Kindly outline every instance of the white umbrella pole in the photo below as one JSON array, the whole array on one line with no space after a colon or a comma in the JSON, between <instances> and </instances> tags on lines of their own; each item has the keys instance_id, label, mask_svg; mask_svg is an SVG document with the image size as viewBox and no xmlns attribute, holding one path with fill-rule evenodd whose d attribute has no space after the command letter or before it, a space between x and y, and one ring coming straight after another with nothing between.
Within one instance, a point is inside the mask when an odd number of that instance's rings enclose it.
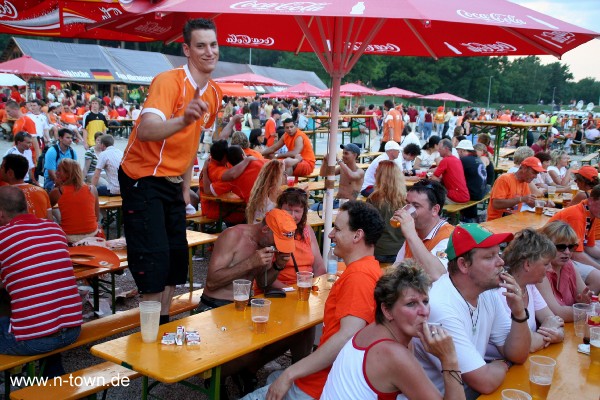
<instances>
[{"instance_id":1,"label":"white umbrella pole","mask_svg":"<svg viewBox=\"0 0 600 400\"><path fill-rule=\"evenodd\" d=\"M334 196L335 174L335 165L337 150L337 140L339 111L340 97L339 97L342 75L340 71L333 71L332 76L330 127L330 131L328 153L328 159L323 161L328 164L325 186L326 190L324 200L324 220L323 257L326 261L327 254L329 250L330 244L329 234L332 228L333 204Z\"/></svg>"}]
</instances>

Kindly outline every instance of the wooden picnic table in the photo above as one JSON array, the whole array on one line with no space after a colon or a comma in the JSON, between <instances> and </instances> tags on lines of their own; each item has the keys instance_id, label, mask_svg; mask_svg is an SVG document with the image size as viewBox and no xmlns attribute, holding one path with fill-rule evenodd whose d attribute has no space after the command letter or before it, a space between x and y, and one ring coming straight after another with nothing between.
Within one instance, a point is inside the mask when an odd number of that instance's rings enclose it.
<instances>
[{"instance_id":1,"label":"wooden picnic table","mask_svg":"<svg viewBox=\"0 0 600 400\"><path fill-rule=\"evenodd\" d=\"M549 400L560 399L598 400L600 394L600 365L591 365L589 356L578 352L577 348L578 344L582 343L582 339L575 336L573 323L566 323L565 328L565 335L563 343L553 344L533 354L545 356L555 359L557 363L548 397ZM502 390L510 388L530 392L529 379L529 359L525 364L512 366L509 370L503 383L496 391L488 395L481 395L478 400L500 400Z\"/></svg>"},{"instance_id":2,"label":"wooden picnic table","mask_svg":"<svg viewBox=\"0 0 600 400\"><path fill-rule=\"evenodd\" d=\"M496 173L507 173L509 169L515 166L515 163L511 160L499 160L494 169Z\"/></svg>"},{"instance_id":3,"label":"wooden picnic table","mask_svg":"<svg viewBox=\"0 0 600 400\"><path fill-rule=\"evenodd\" d=\"M227 210L231 210L231 208L243 210L246 204L244 200L232 192L228 192L219 196L215 196L201 191L199 191L199 195L201 200L203 199L209 201L216 202L218 206L219 212L217 223L218 230L219 230L225 217L227 216L226 212L225 207L228 207Z\"/></svg>"},{"instance_id":4,"label":"wooden picnic table","mask_svg":"<svg viewBox=\"0 0 600 400\"><path fill-rule=\"evenodd\" d=\"M498 153L498 157L501 158L507 158L511 156L515 153L516 149L517 148L511 148L503 147L499 149Z\"/></svg>"},{"instance_id":5,"label":"wooden picnic table","mask_svg":"<svg viewBox=\"0 0 600 400\"><path fill-rule=\"evenodd\" d=\"M250 307L243 312L235 310L234 304L227 305L159 326L158 342L152 343L143 343L139 332L93 346L90 351L94 355L136 371L144 375L143 380L142 398L146 399L148 395L148 377L164 383L173 383L180 382L206 371L211 371L212 375L208 392L210 399L219 399L221 365L312 327L322 322L325 303L330 291L326 279L320 278L318 282L319 290L311 293L308 303L297 301L297 291L288 292L286 298L273 298L266 333L261 335L253 332ZM197 329L201 338L201 345L162 345L160 339L165 332L175 332L178 326L184 326L188 331ZM203 387L195 387L201 391L205 391ZM186 381L186 386L193 385Z\"/></svg>"},{"instance_id":6,"label":"wooden picnic table","mask_svg":"<svg viewBox=\"0 0 600 400\"><path fill-rule=\"evenodd\" d=\"M115 219L116 223L117 237L121 237L122 213L122 196L98 196L99 206L101 210L105 210L106 214L106 219L105 217L103 227L105 235L108 240L110 236L110 224L113 218Z\"/></svg>"},{"instance_id":7,"label":"wooden picnic table","mask_svg":"<svg viewBox=\"0 0 600 400\"><path fill-rule=\"evenodd\" d=\"M510 232L515 233L525 228L529 228L538 229L544 226L551 217L543 214L538 216L535 212L525 211L523 212L519 212L493 220L484 222L481 225L485 227L494 233L499 233ZM544 209L550 212L557 211L554 209Z\"/></svg>"}]
</instances>

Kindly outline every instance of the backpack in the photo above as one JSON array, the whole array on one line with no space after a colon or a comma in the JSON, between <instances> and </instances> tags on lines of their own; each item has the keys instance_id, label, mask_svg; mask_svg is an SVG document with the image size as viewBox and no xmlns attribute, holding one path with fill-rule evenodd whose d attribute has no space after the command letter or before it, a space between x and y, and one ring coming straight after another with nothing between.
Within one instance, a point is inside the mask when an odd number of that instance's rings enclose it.
<instances>
[{"instance_id":1,"label":"backpack","mask_svg":"<svg viewBox=\"0 0 600 400\"><path fill-rule=\"evenodd\" d=\"M42 154L39 157L37 161L35 172L36 176L40 176L44 175L45 171L45 158L47 151L51 147L47 146L42 150ZM60 157L60 153L58 143L51 146L55 149L56 155L56 160L57 164ZM73 159L75 158L73 148L69 147L70 154L70 158Z\"/></svg>"}]
</instances>

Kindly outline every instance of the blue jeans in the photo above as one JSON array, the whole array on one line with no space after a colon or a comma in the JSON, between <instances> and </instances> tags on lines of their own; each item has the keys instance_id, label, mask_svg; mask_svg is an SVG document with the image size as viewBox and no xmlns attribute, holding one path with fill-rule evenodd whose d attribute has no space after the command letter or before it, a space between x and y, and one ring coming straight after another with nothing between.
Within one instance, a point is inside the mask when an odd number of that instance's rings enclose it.
<instances>
[{"instance_id":1,"label":"blue jeans","mask_svg":"<svg viewBox=\"0 0 600 400\"><path fill-rule=\"evenodd\" d=\"M55 182L49 178L45 178L44 180L44 184L43 186L46 191L49 192L55 187Z\"/></svg>"},{"instance_id":2,"label":"blue jeans","mask_svg":"<svg viewBox=\"0 0 600 400\"><path fill-rule=\"evenodd\" d=\"M0 354L15 355L34 355L46 353L66 346L76 341L80 333L80 327L66 328L54 334L40 338L17 341L14 335L8 331L10 321L9 317L0 317Z\"/></svg>"},{"instance_id":3,"label":"blue jeans","mask_svg":"<svg viewBox=\"0 0 600 400\"><path fill-rule=\"evenodd\" d=\"M313 211L322 211L323 209L323 202L318 202L316 203L315 203L309 208ZM334 199L333 204L333 209L335 209L339 208L339 199Z\"/></svg>"},{"instance_id":4,"label":"blue jeans","mask_svg":"<svg viewBox=\"0 0 600 400\"><path fill-rule=\"evenodd\" d=\"M112 194L107 187L108 186L102 185L98 186L97 187L97 191L99 196L118 196L118 194Z\"/></svg>"},{"instance_id":5,"label":"blue jeans","mask_svg":"<svg viewBox=\"0 0 600 400\"><path fill-rule=\"evenodd\" d=\"M424 135L424 139L427 140L430 136L432 132L432 128L433 126L432 122L425 122L423 126Z\"/></svg>"}]
</instances>

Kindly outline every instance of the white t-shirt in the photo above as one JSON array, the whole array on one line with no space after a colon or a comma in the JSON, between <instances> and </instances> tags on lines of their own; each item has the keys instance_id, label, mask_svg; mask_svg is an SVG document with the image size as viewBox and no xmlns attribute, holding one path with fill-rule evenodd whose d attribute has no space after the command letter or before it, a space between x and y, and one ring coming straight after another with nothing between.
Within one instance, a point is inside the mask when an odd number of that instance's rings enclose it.
<instances>
[{"instance_id":1,"label":"white t-shirt","mask_svg":"<svg viewBox=\"0 0 600 400\"><path fill-rule=\"evenodd\" d=\"M28 113L26 115L30 118L32 119L35 124L36 128L36 136L39 137L43 137L44 135L44 131L49 131L51 128L51 126L48 119L46 115L42 113L38 114Z\"/></svg>"},{"instance_id":2,"label":"white t-shirt","mask_svg":"<svg viewBox=\"0 0 600 400\"><path fill-rule=\"evenodd\" d=\"M107 187L111 194L115 195L120 194L120 189L118 177L118 171L123 155L122 151L114 146L109 146L106 150L102 151L98 157L96 168L98 170L104 170L106 174Z\"/></svg>"},{"instance_id":3,"label":"white t-shirt","mask_svg":"<svg viewBox=\"0 0 600 400\"><path fill-rule=\"evenodd\" d=\"M448 274L444 274L433 284L429 294L430 300L430 311L429 322L441 323L444 329L452 336L458 359L459 369L464 374L480 368L486 364L484 358L488 343L498 346L503 346L511 328L511 318L505 313L503 304L498 301L497 289L485 291L479 295L477 305L475 309L467 303L454 286ZM444 383L439 359L425 351L419 339L413 339L415 346L415 355L423 367L428 377L436 386L443 395L444 392ZM472 310L473 315L468 311Z\"/></svg>"},{"instance_id":4,"label":"white t-shirt","mask_svg":"<svg viewBox=\"0 0 600 400\"><path fill-rule=\"evenodd\" d=\"M378 166L381 161L389 160L389 156L384 151L384 153L375 158L371 163L368 168L365 172L364 177L363 184L361 188L361 191L365 189L369 186L375 186L375 177L376 171ZM403 166L402 162L403 160L401 155L393 161L398 165L398 167L402 170Z\"/></svg>"},{"instance_id":5,"label":"white t-shirt","mask_svg":"<svg viewBox=\"0 0 600 400\"><path fill-rule=\"evenodd\" d=\"M412 132L407 135L403 137L400 144L401 152L407 145L412 143L415 144L421 148L420 140L419 139L417 135L413 132Z\"/></svg>"},{"instance_id":6,"label":"white t-shirt","mask_svg":"<svg viewBox=\"0 0 600 400\"><path fill-rule=\"evenodd\" d=\"M30 179L29 174L29 170L30 170L35 167L32 156L32 152L31 149L27 149L24 153L22 153L18 150L16 146L12 146L14 147L9 148L5 154L6 155L13 154L17 154L23 156L27 159L28 163L28 170L26 174L24 179L25 181L29 181Z\"/></svg>"},{"instance_id":7,"label":"white t-shirt","mask_svg":"<svg viewBox=\"0 0 600 400\"><path fill-rule=\"evenodd\" d=\"M558 167L554 166L550 166L547 168L547 172L554 171L561 179L564 178L565 175L567 171L567 169L566 167L562 167L559 169Z\"/></svg>"},{"instance_id":8,"label":"white t-shirt","mask_svg":"<svg viewBox=\"0 0 600 400\"><path fill-rule=\"evenodd\" d=\"M436 151L430 154L426 151L422 149L420 155L416 158L421 160L421 168L428 168L435 163L436 159L440 157L439 152Z\"/></svg>"}]
</instances>

